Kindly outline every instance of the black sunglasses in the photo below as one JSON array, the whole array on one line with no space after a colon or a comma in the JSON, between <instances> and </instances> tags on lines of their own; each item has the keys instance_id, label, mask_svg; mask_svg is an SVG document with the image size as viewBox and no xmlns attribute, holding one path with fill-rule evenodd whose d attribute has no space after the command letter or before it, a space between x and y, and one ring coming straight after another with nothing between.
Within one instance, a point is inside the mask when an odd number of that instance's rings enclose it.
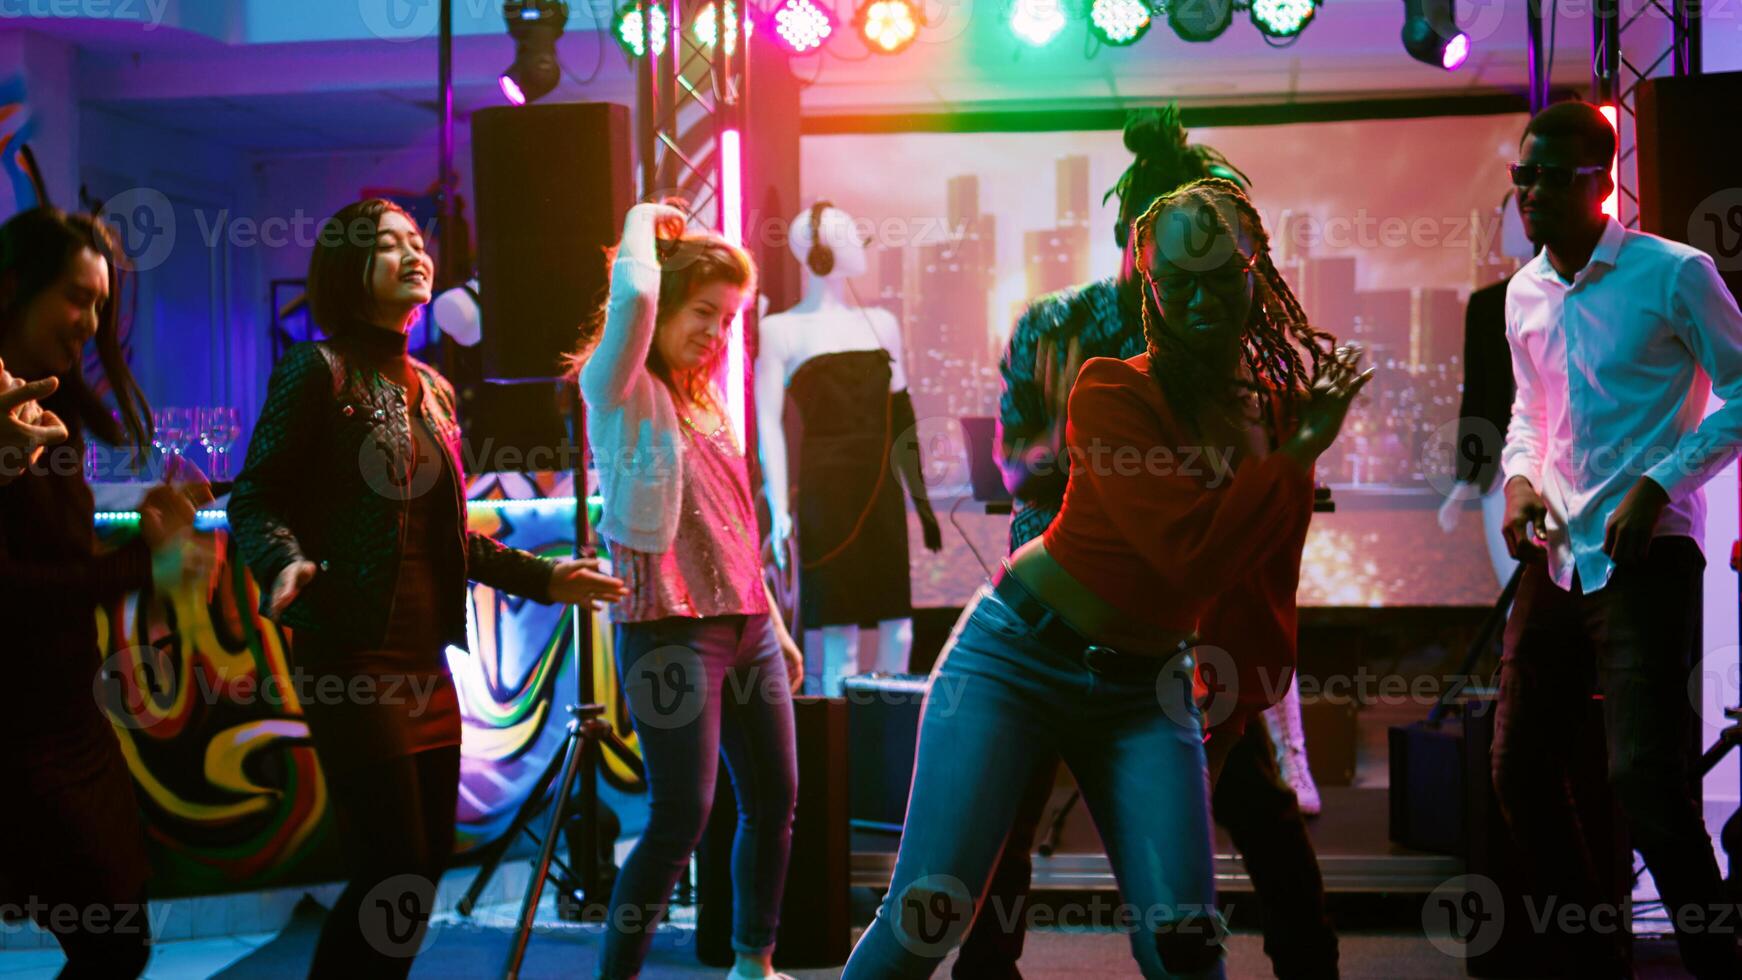
<instances>
[{"instance_id":1,"label":"black sunglasses","mask_svg":"<svg viewBox=\"0 0 1742 980\"><path fill-rule=\"evenodd\" d=\"M1560 189L1570 187L1579 176L1603 173L1609 170L1607 166L1597 165L1568 168L1559 166L1529 163L1511 163L1508 168L1512 182L1518 188L1528 188L1541 182L1546 187Z\"/></svg>"}]
</instances>

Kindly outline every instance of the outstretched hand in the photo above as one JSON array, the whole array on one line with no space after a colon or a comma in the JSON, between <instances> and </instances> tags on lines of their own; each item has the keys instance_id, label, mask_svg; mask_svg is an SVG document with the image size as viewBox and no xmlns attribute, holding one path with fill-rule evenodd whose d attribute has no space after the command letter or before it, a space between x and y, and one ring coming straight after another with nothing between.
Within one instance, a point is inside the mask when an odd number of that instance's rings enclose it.
<instances>
[{"instance_id":1,"label":"outstretched hand","mask_svg":"<svg viewBox=\"0 0 1742 980\"><path fill-rule=\"evenodd\" d=\"M597 610L599 602L614 602L626 596L628 591L621 580L598 571L601 562L596 558L562 560L553 564L550 585L550 595L553 602L570 605L585 606L590 610Z\"/></svg>"},{"instance_id":2,"label":"outstretched hand","mask_svg":"<svg viewBox=\"0 0 1742 980\"><path fill-rule=\"evenodd\" d=\"M57 444L68 438L68 429L54 413L41 408L38 401L51 395L58 387L58 379L52 376L28 383L9 374L0 361L0 486L22 474L27 465L36 463L47 446Z\"/></svg>"}]
</instances>

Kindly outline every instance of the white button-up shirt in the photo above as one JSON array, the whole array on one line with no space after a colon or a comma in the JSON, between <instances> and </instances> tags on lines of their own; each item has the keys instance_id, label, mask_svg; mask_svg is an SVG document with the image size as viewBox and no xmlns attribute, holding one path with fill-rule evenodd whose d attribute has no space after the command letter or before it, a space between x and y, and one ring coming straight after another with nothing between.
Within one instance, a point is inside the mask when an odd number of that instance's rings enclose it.
<instances>
[{"instance_id":1,"label":"white button-up shirt","mask_svg":"<svg viewBox=\"0 0 1742 980\"><path fill-rule=\"evenodd\" d=\"M1653 535L1686 535L1701 543L1706 512L1702 485L1737 454L1742 426L1742 315L1709 256L1691 247L1624 228L1611 217L1588 263L1568 285L1551 266L1545 249L1512 278L1506 297L1506 333L1512 354L1516 394L1501 461L1504 480L1525 476L1545 500L1549 573L1559 587L1570 590L1576 570L1582 591L1594 592L1606 585L1615 566L1602 549L1608 517L1642 474L1662 485L1669 499ZM1725 405L1705 418L1707 400L1714 389Z\"/></svg>"}]
</instances>

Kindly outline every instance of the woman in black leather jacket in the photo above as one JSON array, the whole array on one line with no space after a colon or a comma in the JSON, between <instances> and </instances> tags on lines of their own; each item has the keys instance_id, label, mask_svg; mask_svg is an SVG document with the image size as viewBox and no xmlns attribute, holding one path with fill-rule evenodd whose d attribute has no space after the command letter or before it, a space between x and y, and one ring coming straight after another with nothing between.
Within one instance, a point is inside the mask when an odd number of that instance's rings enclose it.
<instances>
[{"instance_id":1,"label":"woman in black leather jacket","mask_svg":"<svg viewBox=\"0 0 1742 980\"><path fill-rule=\"evenodd\" d=\"M405 976L419 945L452 844L459 782L461 714L444 650L466 644L466 581L473 580L540 602L586 604L617 599L623 583L598 572L595 560L547 561L468 531L454 391L436 371L406 354L407 333L431 295L433 268L415 222L394 203L373 198L345 207L323 224L310 264L308 292L312 316L331 340L294 346L277 365L229 506L230 527L262 591L262 611L291 629L296 689L345 835L352 847L356 872L327 919L309 975Z\"/></svg>"}]
</instances>

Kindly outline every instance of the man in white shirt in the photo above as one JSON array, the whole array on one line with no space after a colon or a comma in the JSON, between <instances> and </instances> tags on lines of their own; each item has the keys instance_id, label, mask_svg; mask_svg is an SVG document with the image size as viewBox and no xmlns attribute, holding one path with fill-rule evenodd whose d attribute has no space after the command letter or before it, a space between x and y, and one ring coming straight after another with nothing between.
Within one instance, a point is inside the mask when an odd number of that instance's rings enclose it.
<instances>
[{"instance_id":1,"label":"man in white shirt","mask_svg":"<svg viewBox=\"0 0 1742 980\"><path fill-rule=\"evenodd\" d=\"M1674 924L1684 965L1696 978L1738 977L1734 908L1724 906L1723 885L1698 804L1692 752L1696 720L1687 685L1701 641L1705 482L1735 456L1742 437L1742 316L1707 255L1687 246L1628 230L1602 213L1615 146L1613 130L1594 106L1571 101L1550 107L1531 119L1512 173L1527 234L1544 249L1513 278L1506 297L1506 333L1513 359L1516 393L1502 461L1507 505L1504 532L1510 551L1527 566L1506 631L1492 764L1496 791L1513 832L1534 865L1541 901L1585 907L1586 923L1604 902L1595 867L1601 865L1574 816L1562 754L1582 720L1595 683L1602 690L1608 773L1634 846L1646 862ZM1617 926L1566 930L1566 963L1580 977L1629 976L1625 922L1608 909L1597 918ZM1726 404L1705 418L1712 391Z\"/></svg>"}]
</instances>

